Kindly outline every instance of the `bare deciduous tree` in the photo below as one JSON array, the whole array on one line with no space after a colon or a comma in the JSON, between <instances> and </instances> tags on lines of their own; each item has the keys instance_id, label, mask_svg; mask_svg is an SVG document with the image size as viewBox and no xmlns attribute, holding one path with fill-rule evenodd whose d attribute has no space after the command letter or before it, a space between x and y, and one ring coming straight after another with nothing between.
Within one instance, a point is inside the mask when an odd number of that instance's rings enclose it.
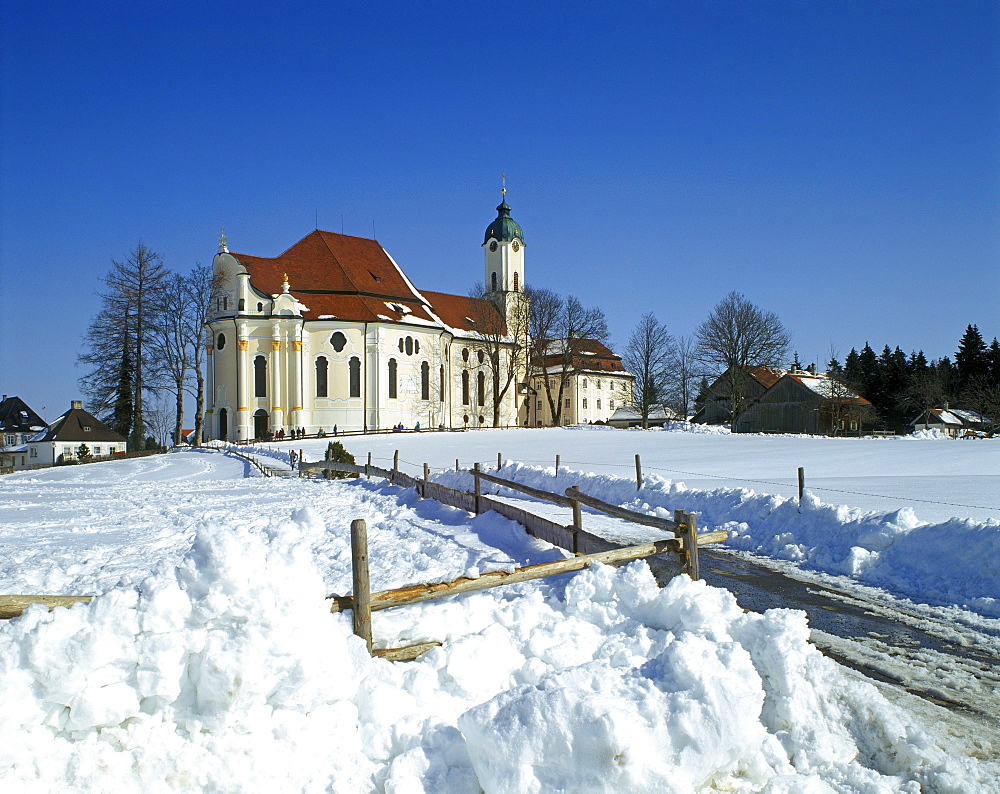
<instances>
[{"instance_id":1,"label":"bare deciduous tree","mask_svg":"<svg viewBox=\"0 0 1000 794\"><path fill-rule=\"evenodd\" d=\"M703 376L703 370L695 354L695 343L691 336L681 336L676 338L674 346L668 381L670 385L670 395L668 399L672 407L685 419L689 416L691 406L697 391L697 385Z\"/></svg>"},{"instance_id":2,"label":"bare deciduous tree","mask_svg":"<svg viewBox=\"0 0 1000 794\"><path fill-rule=\"evenodd\" d=\"M469 296L475 300L472 319L475 327L476 339L474 347L485 355L484 365L489 373L491 385L492 427L500 427L501 408L512 386L516 387L524 371L527 352L527 335L528 313L523 293L510 293L506 295L510 308L506 321L495 305L486 298L487 292L482 284L476 284L470 291Z\"/></svg>"},{"instance_id":3,"label":"bare deciduous tree","mask_svg":"<svg viewBox=\"0 0 1000 794\"><path fill-rule=\"evenodd\" d=\"M731 419L733 426L744 408L746 385L750 377L749 368L761 366L776 366L785 358L790 341L790 337L776 314L759 308L734 290L717 304L709 316L695 331L696 353L697 359L716 375L728 373Z\"/></svg>"},{"instance_id":4,"label":"bare deciduous tree","mask_svg":"<svg viewBox=\"0 0 1000 794\"><path fill-rule=\"evenodd\" d=\"M598 308L586 308L573 295L564 299L552 291L544 289L527 289L529 312L528 326L531 336L530 362L533 372L541 381L554 426L561 424L565 390L587 339L603 341L609 336L604 313Z\"/></svg>"},{"instance_id":5,"label":"bare deciduous tree","mask_svg":"<svg viewBox=\"0 0 1000 794\"><path fill-rule=\"evenodd\" d=\"M671 335L652 313L644 314L630 336L622 357L625 367L635 378L633 390L633 403L640 413L643 428L647 428L650 411L654 405L663 403L669 386L671 371L675 358L675 344Z\"/></svg>"}]
</instances>

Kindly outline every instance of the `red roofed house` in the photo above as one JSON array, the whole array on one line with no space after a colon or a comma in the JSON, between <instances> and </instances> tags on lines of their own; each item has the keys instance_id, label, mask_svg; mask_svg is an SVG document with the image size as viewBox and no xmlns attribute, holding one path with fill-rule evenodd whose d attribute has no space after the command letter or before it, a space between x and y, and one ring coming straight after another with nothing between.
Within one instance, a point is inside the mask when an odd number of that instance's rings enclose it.
<instances>
[{"instance_id":1,"label":"red roofed house","mask_svg":"<svg viewBox=\"0 0 1000 794\"><path fill-rule=\"evenodd\" d=\"M524 245L522 229L510 216L510 207L503 200L484 238L486 299L418 290L376 240L315 230L274 258L230 252L223 235L213 265L218 287L209 319L206 430L214 438L244 440L304 427L308 433L405 427L476 427L493 424L494 389L498 386L498 424L526 424L527 416L518 385L527 379L522 371L511 383L493 383L503 366L490 366L488 338L499 330L498 361L508 360L518 344L510 321L523 315Z\"/></svg>"}]
</instances>

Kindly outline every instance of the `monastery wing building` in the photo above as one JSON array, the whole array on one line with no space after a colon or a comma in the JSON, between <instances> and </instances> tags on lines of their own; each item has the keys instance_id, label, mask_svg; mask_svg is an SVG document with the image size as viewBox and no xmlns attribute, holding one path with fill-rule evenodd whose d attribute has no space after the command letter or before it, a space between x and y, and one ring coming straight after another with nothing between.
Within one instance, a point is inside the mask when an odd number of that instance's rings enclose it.
<instances>
[{"instance_id":1,"label":"monastery wing building","mask_svg":"<svg viewBox=\"0 0 1000 794\"><path fill-rule=\"evenodd\" d=\"M526 375L523 370L510 377L524 325L524 242L521 228L510 216L510 207L502 200L483 240L486 294L483 299L418 290L376 240L316 230L274 258L230 252L223 234L212 266L216 282L208 324L207 390L206 431L212 438L246 440L304 428L307 433L389 429L395 427L451 428L522 425L529 421L523 394Z\"/></svg>"}]
</instances>

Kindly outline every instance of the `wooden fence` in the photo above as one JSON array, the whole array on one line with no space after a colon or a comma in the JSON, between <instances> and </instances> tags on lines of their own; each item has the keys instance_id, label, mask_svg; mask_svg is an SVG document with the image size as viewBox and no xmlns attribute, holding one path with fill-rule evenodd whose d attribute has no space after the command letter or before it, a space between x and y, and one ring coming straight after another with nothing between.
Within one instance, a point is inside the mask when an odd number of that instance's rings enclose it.
<instances>
[{"instance_id":1,"label":"wooden fence","mask_svg":"<svg viewBox=\"0 0 1000 794\"><path fill-rule=\"evenodd\" d=\"M644 557L661 585L681 571L699 579L698 546L725 540L729 533L722 531L698 535L695 515L676 509L673 521L628 510L583 493L575 486L558 495L483 472L478 462L471 471L474 482L473 493L454 489L429 480L429 466L424 463L422 479L398 470L398 452L391 470L372 465L370 453L367 464L353 464L330 461L299 462L298 470L307 475L327 470L378 477L406 488L415 487L419 495L477 514L493 511L523 525L529 534L573 553L572 558L522 567L511 572L490 572L475 578L461 577L449 582L411 585L377 593L370 593L366 523L359 518L351 523L353 590L351 595L329 597L331 611L352 610L355 634L362 637L373 655L399 661L412 659L439 643L429 642L403 648L373 649L371 612L458 594L580 570L599 562L616 566ZM672 537L631 546L616 543L584 530L582 504L608 515L672 533ZM483 480L571 509L572 523L564 525L482 493ZM92 596L34 595L0 596L0 619L18 616L32 603L41 603L53 608L91 600ZM662 558L665 553L679 556L682 562L680 568ZM230 451L265 471L252 457ZM502 457L498 456L498 468L502 467ZM637 457L637 478L641 477Z\"/></svg>"}]
</instances>

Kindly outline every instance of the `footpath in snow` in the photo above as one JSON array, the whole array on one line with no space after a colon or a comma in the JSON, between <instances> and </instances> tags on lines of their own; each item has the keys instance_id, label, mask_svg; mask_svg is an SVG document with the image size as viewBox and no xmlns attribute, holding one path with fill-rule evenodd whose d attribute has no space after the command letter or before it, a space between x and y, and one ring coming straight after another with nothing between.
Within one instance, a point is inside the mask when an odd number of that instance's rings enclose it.
<instances>
[{"instance_id":1,"label":"footpath in snow","mask_svg":"<svg viewBox=\"0 0 1000 794\"><path fill-rule=\"evenodd\" d=\"M378 482L248 478L245 464L212 452L191 452L0 478L0 580L5 591L97 593L93 603L48 612L39 606L0 626L0 785L11 791L595 791L992 791L998 764L962 756L934 731L820 654L808 641L809 628L799 612L744 613L728 592L680 577L660 590L641 561L617 570L608 567L374 614L376 640L390 647L431 639L445 643L410 664L370 658L350 630L350 615L328 613L323 596L349 590L349 522L367 518L374 589L486 572L556 558L560 553L495 514L473 517Z\"/></svg>"}]
</instances>

